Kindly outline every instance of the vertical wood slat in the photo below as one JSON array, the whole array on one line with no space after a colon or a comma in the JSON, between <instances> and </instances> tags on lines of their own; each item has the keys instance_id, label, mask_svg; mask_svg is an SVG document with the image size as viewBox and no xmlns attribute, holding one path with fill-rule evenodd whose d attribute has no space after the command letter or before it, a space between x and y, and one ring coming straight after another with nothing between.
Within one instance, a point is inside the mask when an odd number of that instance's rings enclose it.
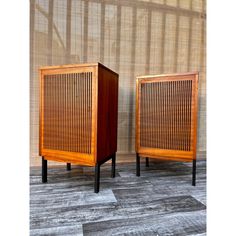
<instances>
[{"instance_id":1,"label":"vertical wood slat","mask_svg":"<svg viewBox=\"0 0 236 236\"><path fill-rule=\"evenodd\" d=\"M144 121L143 115L145 114L144 107L144 101L145 95L143 90L144 88L142 84L141 85L141 94L143 94L143 96L141 96L140 101L141 99L141 104L140 104L142 112L143 110L144 112L140 114L142 120ZM140 123L140 130L144 136L144 128L145 122L141 122L143 123ZM144 144L146 143L141 143L142 146L146 145ZM143 141L142 139L141 141Z\"/></svg>"},{"instance_id":2,"label":"vertical wood slat","mask_svg":"<svg viewBox=\"0 0 236 236\"><path fill-rule=\"evenodd\" d=\"M79 127L79 123L77 119L78 116L79 118L79 101L78 103L77 99L75 99L75 112L76 110L75 114L77 122L76 123L76 127L75 127L78 131L78 133L76 137L76 149L79 150L79 130L80 132ZM79 80L80 82L79 78L80 74L76 73L75 74L75 93L78 94L79 92Z\"/></svg>"},{"instance_id":3,"label":"vertical wood slat","mask_svg":"<svg viewBox=\"0 0 236 236\"><path fill-rule=\"evenodd\" d=\"M93 75L91 71L90 73L89 88L89 108L90 106L89 113L89 121L91 120L92 122L92 81ZM92 140L92 126L89 125L89 140ZM89 145L89 153L91 153L91 145Z\"/></svg>"},{"instance_id":4,"label":"vertical wood slat","mask_svg":"<svg viewBox=\"0 0 236 236\"><path fill-rule=\"evenodd\" d=\"M163 83L163 126L164 132L163 130L164 141L163 146L165 150L166 148L166 85L167 84Z\"/></svg>"},{"instance_id":5,"label":"vertical wood slat","mask_svg":"<svg viewBox=\"0 0 236 236\"><path fill-rule=\"evenodd\" d=\"M190 151L191 147L191 129L192 97L192 80L174 80L172 81L166 81L143 83L141 84L140 113L140 145L145 147L185 151Z\"/></svg>"},{"instance_id":6,"label":"vertical wood slat","mask_svg":"<svg viewBox=\"0 0 236 236\"><path fill-rule=\"evenodd\" d=\"M163 87L162 85L164 84L160 83L160 91L159 89L160 94L159 99L160 97L160 127L159 125L160 131L160 138L159 136L160 147L163 147L163 125L162 127L163 119Z\"/></svg>"},{"instance_id":7,"label":"vertical wood slat","mask_svg":"<svg viewBox=\"0 0 236 236\"><path fill-rule=\"evenodd\" d=\"M179 149L179 124L178 126L179 122L179 81L177 81L176 84L176 102L177 100L176 105L176 120L175 124L176 128L176 140L175 138L176 145L176 149Z\"/></svg>"},{"instance_id":8,"label":"vertical wood slat","mask_svg":"<svg viewBox=\"0 0 236 236\"><path fill-rule=\"evenodd\" d=\"M83 86L83 90L82 88L83 94L83 110L82 108L83 113L82 117L84 118L83 124L82 128L83 126L83 132L84 140L83 147L83 151L85 154L87 150L86 145L86 127L87 129L86 125L87 121L86 120L86 109L87 105L86 96L86 87L87 73L84 73Z\"/></svg>"},{"instance_id":9,"label":"vertical wood slat","mask_svg":"<svg viewBox=\"0 0 236 236\"><path fill-rule=\"evenodd\" d=\"M173 123L174 119L173 114L174 116L173 107L173 103L174 101L173 96L174 98L173 93L173 83L171 80L170 85L170 101L171 105L170 114L170 127L171 125L170 134L171 137L170 146L173 147L173 137L174 125Z\"/></svg>"},{"instance_id":10,"label":"vertical wood slat","mask_svg":"<svg viewBox=\"0 0 236 236\"><path fill-rule=\"evenodd\" d=\"M85 141L85 153L89 152L88 151L87 135L87 128L88 124L87 119L87 114L88 110L87 109L88 105L87 94L87 85L89 77L87 72L86 74L85 72L84 89L84 99L85 105L84 109L85 127L86 127L84 131Z\"/></svg>"},{"instance_id":11,"label":"vertical wood slat","mask_svg":"<svg viewBox=\"0 0 236 236\"><path fill-rule=\"evenodd\" d=\"M74 116L75 108L74 106L75 102L75 97L76 95L74 89L75 91L75 75L73 72L72 77L72 84L71 82L72 89L71 87L72 93L71 92L72 96L72 102L71 106L72 112L71 110L72 122L72 143L71 147L73 151L75 148L75 135L73 135L73 133L75 129L75 120Z\"/></svg>"},{"instance_id":12,"label":"vertical wood slat","mask_svg":"<svg viewBox=\"0 0 236 236\"><path fill-rule=\"evenodd\" d=\"M81 150L81 143L79 141L80 141L82 136L81 134L82 130L81 123L81 119L79 119L80 116L81 118L81 113L82 109L81 105L82 99L79 99L78 104L79 104L78 111L79 111L78 118L79 128L78 129L78 150ZM78 83L78 94L81 94L81 85L82 79L81 81L82 74L83 73L77 75L79 76Z\"/></svg>"},{"instance_id":13,"label":"vertical wood slat","mask_svg":"<svg viewBox=\"0 0 236 236\"><path fill-rule=\"evenodd\" d=\"M181 80L179 83L180 89L180 93L179 95L180 99L179 97L180 101L179 105L180 107L180 114L179 112L180 120L180 125L181 123L180 128L180 146L179 144L180 150L184 150L182 149L183 147L183 139L182 141L183 137L183 113L182 98L182 91L183 93L182 89L183 91L182 82Z\"/></svg>"},{"instance_id":14,"label":"vertical wood slat","mask_svg":"<svg viewBox=\"0 0 236 236\"><path fill-rule=\"evenodd\" d=\"M186 131L185 133L186 127L186 105L185 103L186 93L187 92L183 93L183 98L182 96L183 101L182 99L183 105L183 150L187 150L186 143ZM186 91L186 83L183 83L183 90Z\"/></svg>"},{"instance_id":15,"label":"vertical wood slat","mask_svg":"<svg viewBox=\"0 0 236 236\"><path fill-rule=\"evenodd\" d=\"M82 116L84 119L84 80L81 80L81 117L80 115L81 123L81 132L82 130L81 134L82 133L81 138L81 140L83 135L84 137L84 126L82 118L81 120ZM81 149L83 153L84 151L84 144L85 143L81 142ZM82 74L84 79L85 76L84 73ZM84 138L83 142L85 140Z\"/></svg>"},{"instance_id":16,"label":"vertical wood slat","mask_svg":"<svg viewBox=\"0 0 236 236\"><path fill-rule=\"evenodd\" d=\"M66 150L70 151L69 150L68 140L69 132L69 128L68 113L68 74L65 74L65 91L66 95L65 98L66 102L65 111L65 128L66 126L65 132L66 130L65 140L66 148L65 146Z\"/></svg>"},{"instance_id":17,"label":"vertical wood slat","mask_svg":"<svg viewBox=\"0 0 236 236\"><path fill-rule=\"evenodd\" d=\"M190 147L188 148L191 148L191 128L192 114L191 112L192 108L192 96L190 97L189 108L189 145ZM190 84L189 93L193 92L192 91L192 81L190 81Z\"/></svg>"},{"instance_id":18,"label":"vertical wood slat","mask_svg":"<svg viewBox=\"0 0 236 236\"><path fill-rule=\"evenodd\" d=\"M150 109L151 111L150 102L150 85L149 83L147 89L146 94L148 94L148 110L147 117L147 121L150 122ZM151 131L150 134L147 133L147 132L145 133L147 134L149 143L150 143L150 136L149 135L151 135ZM148 124L148 127L150 127L150 124Z\"/></svg>"},{"instance_id":19,"label":"vertical wood slat","mask_svg":"<svg viewBox=\"0 0 236 236\"><path fill-rule=\"evenodd\" d=\"M177 104L177 98L176 100L177 92L177 85L176 87L174 82L173 81L174 95L174 108L173 106L174 110L174 119L173 123L174 127L174 133L173 137L174 149L177 149L177 142L174 141L177 139L176 132L177 134L177 127L176 123L177 119L177 108L176 110Z\"/></svg>"},{"instance_id":20,"label":"vertical wood slat","mask_svg":"<svg viewBox=\"0 0 236 236\"><path fill-rule=\"evenodd\" d=\"M160 138L160 147L164 148L163 147L163 137L164 139L163 134L163 83L160 83L160 97L159 95L160 101L160 111L161 115L160 120L160 131L161 129L159 140Z\"/></svg>"},{"instance_id":21,"label":"vertical wood slat","mask_svg":"<svg viewBox=\"0 0 236 236\"><path fill-rule=\"evenodd\" d=\"M159 133L160 127L160 113L161 115L160 110L160 106L161 106L160 102L160 98L158 97L157 96L158 105L157 103L158 109L158 113L156 114L158 114L157 118L158 122L157 120L158 125L157 128L158 129L157 134L158 134L157 137L158 135L158 140L157 145L160 146L160 131ZM157 86L158 84L157 94L161 93L160 92L160 85L158 82Z\"/></svg>"},{"instance_id":22,"label":"vertical wood slat","mask_svg":"<svg viewBox=\"0 0 236 236\"><path fill-rule=\"evenodd\" d=\"M44 120L45 124L44 131L44 148L48 149L86 153L91 153L91 144L92 108L92 72L86 72L82 73L74 73L66 74L46 75L44 78L44 89L45 93L44 104Z\"/></svg>"},{"instance_id":23,"label":"vertical wood slat","mask_svg":"<svg viewBox=\"0 0 236 236\"><path fill-rule=\"evenodd\" d=\"M170 83L167 87L167 97L166 95L167 99L167 115L166 113L167 117L167 149L170 145L170 135L171 137L170 130L170 111L169 107L168 107L170 103L169 99L169 95Z\"/></svg>"}]
</instances>

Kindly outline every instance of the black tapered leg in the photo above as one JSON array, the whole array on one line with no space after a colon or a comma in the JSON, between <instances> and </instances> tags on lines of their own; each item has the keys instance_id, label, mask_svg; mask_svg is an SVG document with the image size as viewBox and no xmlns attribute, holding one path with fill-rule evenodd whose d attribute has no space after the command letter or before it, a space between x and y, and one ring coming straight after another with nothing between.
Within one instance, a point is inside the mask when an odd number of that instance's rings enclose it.
<instances>
[{"instance_id":1,"label":"black tapered leg","mask_svg":"<svg viewBox=\"0 0 236 236\"><path fill-rule=\"evenodd\" d=\"M146 167L149 167L149 159L150 158L146 157Z\"/></svg>"},{"instance_id":2,"label":"black tapered leg","mask_svg":"<svg viewBox=\"0 0 236 236\"><path fill-rule=\"evenodd\" d=\"M192 186L195 186L196 184L196 160L193 160L192 173Z\"/></svg>"},{"instance_id":3,"label":"black tapered leg","mask_svg":"<svg viewBox=\"0 0 236 236\"><path fill-rule=\"evenodd\" d=\"M71 169L71 163L67 163L67 171L70 171Z\"/></svg>"},{"instance_id":4,"label":"black tapered leg","mask_svg":"<svg viewBox=\"0 0 236 236\"><path fill-rule=\"evenodd\" d=\"M138 153L136 155L136 176L140 176L140 157Z\"/></svg>"},{"instance_id":5,"label":"black tapered leg","mask_svg":"<svg viewBox=\"0 0 236 236\"><path fill-rule=\"evenodd\" d=\"M115 172L116 158L116 154L115 152L112 156L112 170L111 177L114 178L115 178Z\"/></svg>"},{"instance_id":6,"label":"black tapered leg","mask_svg":"<svg viewBox=\"0 0 236 236\"><path fill-rule=\"evenodd\" d=\"M47 182L47 160L44 159L44 157L42 157L42 182L45 183Z\"/></svg>"},{"instance_id":7,"label":"black tapered leg","mask_svg":"<svg viewBox=\"0 0 236 236\"><path fill-rule=\"evenodd\" d=\"M100 164L96 164L95 169L95 179L94 188L94 192L97 193L99 192L99 188L100 176Z\"/></svg>"}]
</instances>

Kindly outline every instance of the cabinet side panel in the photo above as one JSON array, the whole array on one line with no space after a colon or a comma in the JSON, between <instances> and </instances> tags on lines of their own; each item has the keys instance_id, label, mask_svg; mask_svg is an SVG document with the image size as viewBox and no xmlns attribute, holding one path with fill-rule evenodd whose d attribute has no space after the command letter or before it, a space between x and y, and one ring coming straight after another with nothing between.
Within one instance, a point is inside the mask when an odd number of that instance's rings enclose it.
<instances>
[{"instance_id":1,"label":"cabinet side panel","mask_svg":"<svg viewBox=\"0 0 236 236\"><path fill-rule=\"evenodd\" d=\"M192 123L193 129L192 127L193 133L193 139L192 143L193 147L193 159L196 159L197 147L197 135L198 117L198 80L199 74L197 73L194 78L193 81L193 92L192 90L193 98L192 110L193 115L193 119Z\"/></svg>"},{"instance_id":2,"label":"cabinet side panel","mask_svg":"<svg viewBox=\"0 0 236 236\"><path fill-rule=\"evenodd\" d=\"M97 135L97 156L98 162L109 156L117 151L117 129L118 107L118 75L112 72L101 66L98 66L98 112Z\"/></svg>"}]
</instances>

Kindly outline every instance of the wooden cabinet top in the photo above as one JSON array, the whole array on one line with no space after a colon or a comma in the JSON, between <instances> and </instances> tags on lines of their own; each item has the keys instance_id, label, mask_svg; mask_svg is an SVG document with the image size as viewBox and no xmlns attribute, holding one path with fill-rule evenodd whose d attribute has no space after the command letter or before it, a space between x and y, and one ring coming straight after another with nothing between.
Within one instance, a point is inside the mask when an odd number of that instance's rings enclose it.
<instances>
[{"instance_id":1,"label":"wooden cabinet top","mask_svg":"<svg viewBox=\"0 0 236 236\"><path fill-rule=\"evenodd\" d=\"M117 75L119 74L117 73L104 65L99 62L95 62L97 63L88 63L72 64L57 65L47 66L43 66L39 68L40 71L56 69L62 69L73 68L90 67L102 67L107 70L108 70L113 73Z\"/></svg>"},{"instance_id":2,"label":"wooden cabinet top","mask_svg":"<svg viewBox=\"0 0 236 236\"><path fill-rule=\"evenodd\" d=\"M138 76L136 77L137 81L144 79L149 79L156 78L154 79L161 78L166 78L171 77L172 80L175 76L176 77L179 79L179 76L189 76L198 74L198 72L186 72L184 73L180 73L164 74L160 74L148 75L144 75Z\"/></svg>"}]
</instances>

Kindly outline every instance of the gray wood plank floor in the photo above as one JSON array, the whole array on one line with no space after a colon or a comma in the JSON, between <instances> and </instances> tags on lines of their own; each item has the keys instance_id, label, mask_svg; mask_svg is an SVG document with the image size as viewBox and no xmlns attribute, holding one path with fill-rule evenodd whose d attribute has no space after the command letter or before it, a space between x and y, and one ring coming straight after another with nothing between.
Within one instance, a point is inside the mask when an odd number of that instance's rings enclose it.
<instances>
[{"instance_id":1,"label":"gray wood plank floor","mask_svg":"<svg viewBox=\"0 0 236 236\"><path fill-rule=\"evenodd\" d=\"M156 161L150 160L150 167L146 167L141 162L141 177L135 177L135 163L118 163L116 170L117 171L115 179L110 178L110 173L111 167L109 163L101 166L100 191L98 195L93 192L94 174L94 168L86 167L72 166L72 171L66 171L66 167L61 166L49 167L48 172L48 183L44 184L41 183L41 168L37 167L32 167L30 177L30 235L99 235L103 236L110 235L155 235L162 236L177 235L181 236L188 235L206 235L206 161L197 161L197 170L196 187L191 186L191 163Z\"/></svg>"}]
</instances>

